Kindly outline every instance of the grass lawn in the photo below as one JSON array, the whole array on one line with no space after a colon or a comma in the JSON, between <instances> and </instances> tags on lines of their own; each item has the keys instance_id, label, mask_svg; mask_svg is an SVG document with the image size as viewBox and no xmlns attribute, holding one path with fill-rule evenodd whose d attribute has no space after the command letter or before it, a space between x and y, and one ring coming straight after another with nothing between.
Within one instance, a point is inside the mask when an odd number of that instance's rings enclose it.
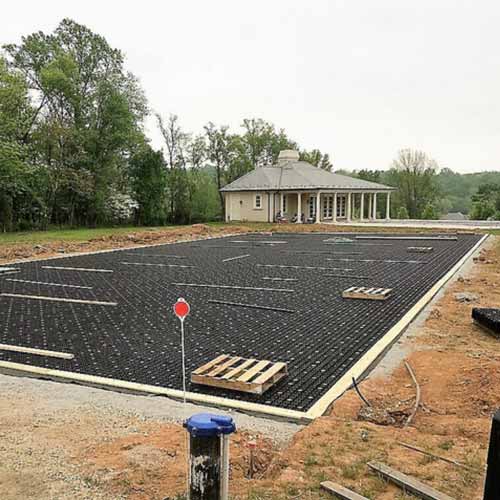
<instances>
[{"instance_id":1,"label":"grass lawn","mask_svg":"<svg viewBox=\"0 0 500 500\"><path fill-rule=\"evenodd\" d=\"M0 235L0 245L22 243L40 243L58 241L72 241L79 242L110 235L117 234L125 234L133 232L135 233L143 231L167 230L176 228L180 226L144 227L137 227L131 226L129 227L99 228L92 229L88 228L76 229L56 229L45 231L22 232L4 233Z\"/></svg>"}]
</instances>

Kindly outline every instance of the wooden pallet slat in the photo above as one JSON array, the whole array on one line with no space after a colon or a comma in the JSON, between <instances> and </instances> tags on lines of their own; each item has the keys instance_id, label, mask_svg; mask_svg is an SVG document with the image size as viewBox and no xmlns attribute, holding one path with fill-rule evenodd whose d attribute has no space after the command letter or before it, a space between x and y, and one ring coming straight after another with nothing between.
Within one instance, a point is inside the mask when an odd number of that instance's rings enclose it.
<instances>
[{"instance_id":1,"label":"wooden pallet slat","mask_svg":"<svg viewBox=\"0 0 500 500\"><path fill-rule=\"evenodd\" d=\"M223 354L209 362L203 365L192 372L194 374L201 374L219 363L227 358L228 358L228 356L224 354Z\"/></svg>"},{"instance_id":2,"label":"wooden pallet slat","mask_svg":"<svg viewBox=\"0 0 500 500\"><path fill-rule=\"evenodd\" d=\"M261 360L263 361L260 361L250 369L240 376L237 380L243 382L247 382L260 372L268 365L272 362L265 360Z\"/></svg>"},{"instance_id":3,"label":"wooden pallet slat","mask_svg":"<svg viewBox=\"0 0 500 500\"><path fill-rule=\"evenodd\" d=\"M386 300L393 290L389 288L363 287L351 287L343 291L342 298L355 299L382 300Z\"/></svg>"},{"instance_id":4,"label":"wooden pallet slat","mask_svg":"<svg viewBox=\"0 0 500 500\"><path fill-rule=\"evenodd\" d=\"M220 355L213 360L194 370L191 374L191 382L196 384L207 385L213 387L257 394L262 394L272 386L288 374L286 362L272 362L268 360L247 359L237 356Z\"/></svg>"},{"instance_id":5,"label":"wooden pallet slat","mask_svg":"<svg viewBox=\"0 0 500 500\"><path fill-rule=\"evenodd\" d=\"M278 362L273 365L265 371L258 376L253 382L257 384L262 384L266 382L270 379L271 379L281 371L286 368L286 364L282 362Z\"/></svg>"},{"instance_id":6,"label":"wooden pallet slat","mask_svg":"<svg viewBox=\"0 0 500 500\"><path fill-rule=\"evenodd\" d=\"M257 361L254 359L248 359L243 362L243 363L229 371L221 378L226 379L230 379L234 378L239 374L246 369L247 369Z\"/></svg>"},{"instance_id":7,"label":"wooden pallet slat","mask_svg":"<svg viewBox=\"0 0 500 500\"><path fill-rule=\"evenodd\" d=\"M220 374L241 360L241 358L237 357L233 357L221 364L216 367L207 374L207 376L212 377L214 377Z\"/></svg>"}]
</instances>

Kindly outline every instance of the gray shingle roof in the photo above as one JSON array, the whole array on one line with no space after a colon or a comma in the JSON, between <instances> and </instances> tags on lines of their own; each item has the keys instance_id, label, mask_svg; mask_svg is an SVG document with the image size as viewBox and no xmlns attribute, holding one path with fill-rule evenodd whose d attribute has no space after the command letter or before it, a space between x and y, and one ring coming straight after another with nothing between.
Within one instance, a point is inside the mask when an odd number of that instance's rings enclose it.
<instances>
[{"instance_id":1,"label":"gray shingle roof","mask_svg":"<svg viewBox=\"0 0 500 500\"><path fill-rule=\"evenodd\" d=\"M273 166L257 168L239 178L222 188L222 192L235 191L280 190L331 189L360 191L365 190L390 191L396 189L385 185L334 173L318 168L304 161L288 162L283 166Z\"/></svg>"}]
</instances>

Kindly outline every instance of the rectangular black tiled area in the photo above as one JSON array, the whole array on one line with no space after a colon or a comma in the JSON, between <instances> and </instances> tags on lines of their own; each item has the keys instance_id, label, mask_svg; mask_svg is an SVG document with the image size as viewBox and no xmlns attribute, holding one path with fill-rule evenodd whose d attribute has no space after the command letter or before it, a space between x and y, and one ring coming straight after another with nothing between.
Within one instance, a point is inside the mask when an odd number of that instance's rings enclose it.
<instances>
[{"instance_id":1,"label":"rectangular black tiled area","mask_svg":"<svg viewBox=\"0 0 500 500\"><path fill-rule=\"evenodd\" d=\"M191 313L186 322L187 368L189 372L220 354L288 362L289 376L261 396L226 391L190 384L187 390L302 411L306 411L443 276L480 240L480 235L460 234L456 240L356 240L356 234L341 233L340 237L353 239L350 243L336 243L334 234L277 234L270 236L256 234L109 252L17 264L21 272L0 277L0 293L116 303L116 306L39 300L28 298L0 296L0 343L73 353L74 359L68 360L0 350L0 360L87 374L177 389L182 389L179 324L172 312L172 305L180 295L191 303ZM342 291L352 286L391 288L393 293L386 301L342 300ZM433 246L432 253L418 254L407 252L408 246L421 246ZM269 309L238 307L219 302L261 305ZM189 284L225 285L239 288L194 287ZM77 268L106 270L111 272L82 271ZM241 255L250 255L246 258L227 260Z\"/></svg>"}]
</instances>

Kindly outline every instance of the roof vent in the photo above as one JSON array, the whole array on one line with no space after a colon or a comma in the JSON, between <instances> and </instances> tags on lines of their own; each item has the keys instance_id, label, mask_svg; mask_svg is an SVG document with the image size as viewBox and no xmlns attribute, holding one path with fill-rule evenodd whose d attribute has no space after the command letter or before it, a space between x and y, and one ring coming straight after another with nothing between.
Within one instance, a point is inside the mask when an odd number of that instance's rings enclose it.
<instances>
[{"instance_id":1,"label":"roof vent","mask_svg":"<svg viewBox=\"0 0 500 500\"><path fill-rule=\"evenodd\" d=\"M299 160L299 152L294 150L282 150L279 154L277 162L278 166L282 166L290 162L295 162Z\"/></svg>"}]
</instances>

